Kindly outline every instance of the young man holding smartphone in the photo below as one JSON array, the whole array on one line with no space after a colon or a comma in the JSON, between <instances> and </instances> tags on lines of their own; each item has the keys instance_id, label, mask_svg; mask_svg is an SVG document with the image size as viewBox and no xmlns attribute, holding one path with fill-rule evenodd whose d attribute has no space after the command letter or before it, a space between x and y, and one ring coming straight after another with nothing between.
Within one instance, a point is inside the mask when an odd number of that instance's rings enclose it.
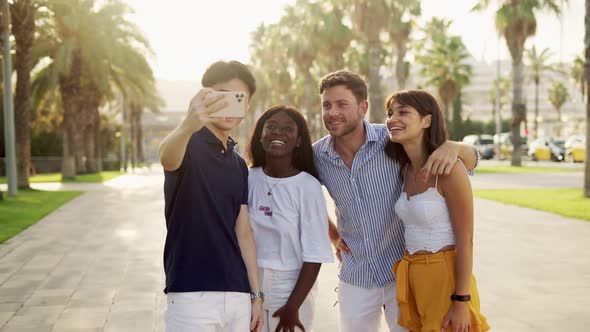
<instances>
[{"instance_id":1,"label":"young man holding smartphone","mask_svg":"<svg viewBox=\"0 0 590 332\"><path fill-rule=\"evenodd\" d=\"M219 117L216 113L227 115L228 108L233 108L226 94L217 93L230 91L241 97L240 103L246 104L255 91L255 80L250 70L244 65L236 61L218 61L209 66L202 78L202 88L191 101L187 114L180 124L160 144L160 160L165 172L165 182L164 186L167 233L164 251L164 268L166 276L166 287L164 291L167 295L166 328L167 332L202 331L260 331L263 323L261 306L263 298L258 282L256 252L248 217L248 170L245 162L234 150L235 143L229 135L231 131L244 117ZM240 114L234 110L228 114Z\"/></svg>"}]
</instances>

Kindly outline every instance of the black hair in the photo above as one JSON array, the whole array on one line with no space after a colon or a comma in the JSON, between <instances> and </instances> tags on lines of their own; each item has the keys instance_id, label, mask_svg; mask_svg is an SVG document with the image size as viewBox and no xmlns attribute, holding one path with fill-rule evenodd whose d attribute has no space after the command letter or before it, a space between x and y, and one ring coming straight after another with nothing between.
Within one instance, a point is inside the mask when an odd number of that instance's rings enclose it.
<instances>
[{"instance_id":1,"label":"black hair","mask_svg":"<svg viewBox=\"0 0 590 332\"><path fill-rule=\"evenodd\" d=\"M255 79L250 69L245 65L237 61L222 61L220 60L210 65L206 70L202 77L201 84L204 87L211 87L217 84L227 82L233 79L239 79L247 85L250 97L250 101L256 90L256 84Z\"/></svg>"},{"instance_id":2,"label":"black hair","mask_svg":"<svg viewBox=\"0 0 590 332\"><path fill-rule=\"evenodd\" d=\"M266 163L266 154L262 146L261 140L263 128L267 120L274 115L278 113L283 112L289 116L297 125L297 134L300 139L300 146L293 151L293 157L292 162L294 167L299 170L306 172L313 176L319 180L318 174L314 164L312 144L308 126L306 120L299 111L292 107L282 105L278 105L272 107L263 113L257 122L249 143L247 151L247 157L252 167L264 167Z\"/></svg>"},{"instance_id":3,"label":"black hair","mask_svg":"<svg viewBox=\"0 0 590 332\"><path fill-rule=\"evenodd\" d=\"M428 156L436 149L447 141L447 135L444 117L440 108L435 98L427 92L422 90L402 90L396 92L389 97L385 104L386 113L393 107L394 102L404 106L409 106L413 108L422 116L432 115L430 127L425 130L424 135L424 143ZM402 145L398 143L388 140L385 147L385 153L391 158L400 162L402 168L410 161Z\"/></svg>"}]
</instances>

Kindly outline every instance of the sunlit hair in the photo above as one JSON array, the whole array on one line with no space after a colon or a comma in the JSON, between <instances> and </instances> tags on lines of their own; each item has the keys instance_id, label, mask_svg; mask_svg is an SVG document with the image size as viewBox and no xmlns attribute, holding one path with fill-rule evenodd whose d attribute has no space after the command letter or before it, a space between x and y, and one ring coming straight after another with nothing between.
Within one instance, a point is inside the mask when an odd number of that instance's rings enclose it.
<instances>
[{"instance_id":1,"label":"sunlit hair","mask_svg":"<svg viewBox=\"0 0 590 332\"><path fill-rule=\"evenodd\" d=\"M386 113L396 103L414 108L423 117L431 114L431 122L430 127L425 129L423 139L423 143L428 156L441 145L447 141L447 135L445 121L443 117L442 112L435 98L427 92L422 90L404 90L396 92L388 98L385 104ZM385 153L391 158L400 162L403 167L410 161L402 145L399 143L388 141L385 147Z\"/></svg>"},{"instance_id":2,"label":"sunlit hair","mask_svg":"<svg viewBox=\"0 0 590 332\"><path fill-rule=\"evenodd\" d=\"M359 75L353 72L345 70L340 70L328 74L321 78L319 85L319 93L322 94L324 90L333 87L343 85L351 91L355 97L358 103L362 102L367 100L368 92L367 85L364 79Z\"/></svg>"},{"instance_id":3,"label":"sunlit hair","mask_svg":"<svg viewBox=\"0 0 590 332\"><path fill-rule=\"evenodd\" d=\"M283 112L293 120L297 127L297 135L300 139L300 146L294 149L292 163L295 168L308 173L318 179L318 174L313 162L313 150L309 130L305 119L300 112L294 108L282 105L272 107L263 113L257 122L249 143L246 153L251 167L264 167L266 163L266 154L262 146L261 139L264 125L272 116L278 113Z\"/></svg>"},{"instance_id":4,"label":"sunlit hair","mask_svg":"<svg viewBox=\"0 0 590 332\"><path fill-rule=\"evenodd\" d=\"M220 60L210 65L206 70L202 78L201 83L202 87L211 87L217 84L227 82L233 79L238 79L248 86L250 101L256 90L256 84L255 79L250 69L245 65L237 61L222 61Z\"/></svg>"}]
</instances>

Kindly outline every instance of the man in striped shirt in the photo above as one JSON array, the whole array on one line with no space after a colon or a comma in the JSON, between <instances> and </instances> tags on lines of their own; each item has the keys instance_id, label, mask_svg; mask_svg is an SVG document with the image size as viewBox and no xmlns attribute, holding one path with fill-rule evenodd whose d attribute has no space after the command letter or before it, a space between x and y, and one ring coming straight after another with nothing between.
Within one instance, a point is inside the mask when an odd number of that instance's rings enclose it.
<instances>
[{"instance_id":1,"label":"man in striped shirt","mask_svg":"<svg viewBox=\"0 0 590 332\"><path fill-rule=\"evenodd\" d=\"M334 201L336 207L337 227L330 221L330 236L338 257L341 261L339 291L340 327L343 332L378 331L383 311L390 331L406 331L397 324L398 310L395 291L395 279L391 269L392 265L403 256L405 249L403 227L401 222L394 212L394 205L403 190L399 164L386 156L384 146L388 139L387 128L382 124L372 124L364 120L368 107L366 82L357 74L347 71L337 71L323 77L319 86L324 124L330 134L314 144L315 164L321 179ZM455 142L447 142L432 154L422 172L422 176L429 174L448 174L458 157L469 167L475 167L479 156L471 146ZM373 105L372 112L380 112L380 105Z\"/></svg>"}]
</instances>

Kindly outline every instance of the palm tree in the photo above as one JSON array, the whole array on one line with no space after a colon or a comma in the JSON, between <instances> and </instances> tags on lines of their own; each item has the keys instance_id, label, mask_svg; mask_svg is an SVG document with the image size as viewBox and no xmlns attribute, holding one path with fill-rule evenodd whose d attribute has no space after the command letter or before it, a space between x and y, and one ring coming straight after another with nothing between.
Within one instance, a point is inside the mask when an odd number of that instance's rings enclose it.
<instances>
[{"instance_id":1,"label":"palm tree","mask_svg":"<svg viewBox=\"0 0 590 332\"><path fill-rule=\"evenodd\" d=\"M580 89L581 94L584 99L586 96L586 82L584 78L584 61L581 55L577 55L574 60L573 63L571 70L571 75L574 80L576 84Z\"/></svg>"},{"instance_id":2,"label":"palm tree","mask_svg":"<svg viewBox=\"0 0 590 332\"><path fill-rule=\"evenodd\" d=\"M369 76L368 49L368 45L365 40L363 40L359 37L355 37L351 42L351 46L344 55L346 67L353 71L358 73L365 77L365 78Z\"/></svg>"},{"instance_id":3,"label":"palm tree","mask_svg":"<svg viewBox=\"0 0 590 332\"><path fill-rule=\"evenodd\" d=\"M567 89L562 83L558 81L554 81L551 86L548 90L548 99L555 109L557 113L558 126L557 127L557 136L560 136L562 122L561 109L563 105L567 100L569 98L569 94Z\"/></svg>"},{"instance_id":4,"label":"palm tree","mask_svg":"<svg viewBox=\"0 0 590 332\"><path fill-rule=\"evenodd\" d=\"M284 35L281 31L282 27L278 24L265 25L261 24L252 34L250 49L252 65L258 72L266 76L266 80L272 83L270 102L272 104L280 103L283 104L291 104L293 82L293 78L290 71L292 67L292 60L289 56L284 46L282 39Z\"/></svg>"},{"instance_id":5,"label":"palm tree","mask_svg":"<svg viewBox=\"0 0 590 332\"><path fill-rule=\"evenodd\" d=\"M442 104L443 111L446 117L447 125L450 125L450 104L460 93L462 87L469 83L472 70L471 66L465 62L469 57L467 50L460 37L456 36L449 37L442 35L440 31L429 37L429 42L432 47L422 49L423 53L418 55L416 59L421 66L420 75L428 80L426 84L436 88Z\"/></svg>"},{"instance_id":6,"label":"palm tree","mask_svg":"<svg viewBox=\"0 0 590 332\"><path fill-rule=\"evenodd\" d=\"M279 25L286 29L281 29L283 35L281 39L286 46L289 58L293 61L296 72L304 77L303 83L304 89L304 107L303 112L308 118L312 117L314 89L314 81L311 73L311 69L317 57L317 51L324 40L330 37L322 34L323 26L322 28L323 17L327 15L323 11L322 4L318 2L311 2L307 0L298 0L295 5L285 7L285 14L280 18Z\"/></svg>"},{"instance_id":7,"label":"palm tree","mask_svg":"<svg viewBox=\"0 0 590 332\"><path fill-rule=\"evenodd\" d=\"M511 86L512 82L510 78L506 76L501 76L500 81L499 88L500 96L497 105L496 103L496 93L497 95L496 86L496 82L499 80L495 79L493 82L492 89L490 89L489 94L490 101L494 107L493 109L492 118L495 119L496 117L496 112L499 112L501 118L503 107L510 102L510 94ZM495 106L498 105L497 111Z\"/></svg>"},{"instance_id":8,"label":"palm tree","mask_svg":"<svg viewBox=\"0 0 590 332\"><path fill-rule=\"evenodd\" d=\"M106 99L113 96L111 82L121 82L121 76L127 75L129 80L139 85L146 73L143 53L149 52L149 45L136 26L126 20L125 16L131 10L120 1L112 0L97 8L95 0L53 0L47 4L53 15L53 40L47 44L47 52L53 61L49 65L48 73L54 83L58 86L64 110L63 122L64 142L62 172L63 177L71 177L78 173L96 170L100 166L92 166L97 162L92 152L97 150L94 140L99 129L98 107L104 103ZM90 163L84 163L85 154Z\"/></svg>"},{"instance_id":9,"label":"palm tree","mask_svg":"<svg viewBox=\"0 0 590 332\"><path fill-rule=\"evenodd\" d=\"M513 148L511 166L521 166L521 139L520 126L526 115L526 105L523 93L524 69L523 60L524 46L527 39L535 34L537 24L535 16L535 12L546 8L557 14L561 13L556 1L551 0L496 0L499 4L499 8L496 12L496 28L503 35L508 47L512 60L513 97L512 102L512 122L511 127ZM482 10L490 6L490 0L481 0L479 4L474 7L473 10Z\"/></svg>"},{"instance_id":10,"label":"palm tree","mask_svg":"<svg viewBox=\"0 0 590 332\"><path fill-rule=\"evenodd\" d=\"M31 166L31 119L32 111L30 75L33 63L32 55L35 30L35 17L37 9L33 0L15 0L11 7L12 29L12 33L15 39L16 52L15 57L15 67L17 79L14 101L15 117L15 136L17 151L17 184L19 188L29 188L29 174Z\"/></svg>"},{"instance_id":11,"label":"palm tree","mask_svg":"<svg viewBox=\"0 0 590 332\"><path fill-rule=\"evenodd\" d=\"M388 32L395 49L396 59L395 71L397 83L397 89L404 89L409 73L409 62L405 61L405 56L407 52L409 39L413 27L415 23L413 18L421 15L421 9L420 2L416 0L387 0L386 3L391 16Z\"/></svg>"},{"instance_id":12,"label":"palm tree","mask_svg":"<svg viewBox=\"0 0 590 332\"><path fill-rule=\"evenodd\" d=\"M590 0L585 0L585 35L584 39L585 63L585 69L584 73L586 92L586 96L590 96L590 75L590 70L587 69L590 67ZM584 186L584 193L585 197L590 197L590 162L588 162L590 159L590 98L586 98L586 156Z\"/></svg>"},{"instance_id":13,"label":"palm tree","mask_svg":"<svg viewBox=\"0 0 590 332\"><path fill-rule=\"evenodd\" d=\"M383 123L385 113L381 110L384 104L384 98L381 83L380 71L381 65L381 57L383 50L381 34L390 14L384 0L347 0L346 2L350 4L351 20L353 24L353 29L367 42L368 62L369 103L370 107L369 116L371 122Z\"/></svg>"},{"instance_id":14,"label":"palm tree","mask_svg":"<svg viewBox=\"0 0 590 332\"><path fill-rule=\"evenodd\" d=\"M322 27L322 46L319 51L316 61L319 71L319 76L322 76L329 72L337 70L343 69L345 65L345 54L350 45L353 38L353 32L347 25L343 23L344 13L346 9L338 0L333 0L324 3L324 12L319 23Z\"/></svg>"},{"instance_id":15,"label":"palm tree","mask_svg":"<svg viewBox=\"0 0 590 332\"><path fill-rule=\"evenodd\" d=\"M535 85L535 100L534 125L534 137L538 138L538 127L539 105L539 85L544 72L549 71L560 71L548 62L552 55L548 48L543 49L539 54L534 45L528 50L526 50L527 64L529 74ZM525 120L526 122L526 115Z\"/></svg>"}]
</instances>

